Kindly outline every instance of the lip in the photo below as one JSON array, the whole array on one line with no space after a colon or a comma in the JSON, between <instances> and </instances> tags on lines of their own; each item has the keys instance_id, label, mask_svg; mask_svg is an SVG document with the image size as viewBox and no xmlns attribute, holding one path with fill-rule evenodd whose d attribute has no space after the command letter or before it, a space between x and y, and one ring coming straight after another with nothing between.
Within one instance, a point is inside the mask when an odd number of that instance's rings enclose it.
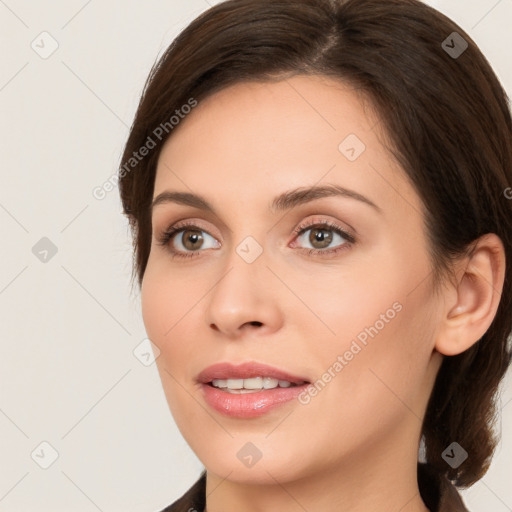
<instances>
[{"instance_id":1,"label":"lip","mask_svg":"<svg viewBox=\"0 0 512 512\"><path fill-rule=\"evenodd\" d=\"M212 365L206 368L197 377L198 382L206 384L216 379L226 379L230 378L245 379L261 376L274 378L280 380L285 380L295 384L300 384L304 382L308 382L307 378L293 375L287 372L265 364L256 362L248 362L237 365L227 362Z\"/></svg>"},{"instance_id":2,"label":"lip","mask_svg":"<svg viewBox=\"0 0 512 512\"><path fill-rule=\"evenodd\" d=\"M237 365L229 363L221 363L208 367L199 374L197 379L200 384L205 401L211 408L220 413L235 418L253 418L261 416L294 399L310 384L308 379L293 375L285 371L261 363L250 362ZM297 385L286 388L279 387L261 391L240 394L230 393L214 387L210 384L212 380L232 378L245 379L259 376L264 377L270 377L280 380L285 380Z\"/></svg>"}]
</instances>

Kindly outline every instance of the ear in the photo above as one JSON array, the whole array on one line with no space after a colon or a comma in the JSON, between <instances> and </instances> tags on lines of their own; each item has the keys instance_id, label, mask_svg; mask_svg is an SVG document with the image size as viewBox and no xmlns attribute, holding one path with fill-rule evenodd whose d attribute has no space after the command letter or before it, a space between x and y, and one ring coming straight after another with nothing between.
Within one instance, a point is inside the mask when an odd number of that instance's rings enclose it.
<instances>
[{"instance_id":1,"label":"ear","mask_svg":"<svg viewBox=\"0 0 512 512\"><path fill-rule=\"evenodd\" d=\"M441 323L435 346L436 350L442 354L449 356L460 354L475 344L483 336L490 326L494 318L500 302L504 282L505 270L505 253L503 244L500 238L494 233L489 233L479 238L474 244L474 249L471 256L467 256L458 263L457 279L456 283L449 285L449 290L445 297L446 306L442 313Z\"/></svg>"}]
</instances>

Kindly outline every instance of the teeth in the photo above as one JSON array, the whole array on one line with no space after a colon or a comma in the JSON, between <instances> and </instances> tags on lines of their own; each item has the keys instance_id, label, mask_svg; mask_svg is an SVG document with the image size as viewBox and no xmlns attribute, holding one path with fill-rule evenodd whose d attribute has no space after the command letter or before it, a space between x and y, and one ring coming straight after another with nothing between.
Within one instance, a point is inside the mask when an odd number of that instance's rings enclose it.
<instances>
[{"instance_id":1,"label":"teeth","mask_svg":"<svg viewBox=\"0 0 512 512\"><path fill-rule=\"evenodd\" d=\"M296 385L288 381L275 379L270 377L252 377L254 378L242 379L216 379L211 382L213 386L224 390L230 392L232 391L241 393L258 391L264 389L273 389L279 387L285 388Z\"/></svg>"}]
</instances>

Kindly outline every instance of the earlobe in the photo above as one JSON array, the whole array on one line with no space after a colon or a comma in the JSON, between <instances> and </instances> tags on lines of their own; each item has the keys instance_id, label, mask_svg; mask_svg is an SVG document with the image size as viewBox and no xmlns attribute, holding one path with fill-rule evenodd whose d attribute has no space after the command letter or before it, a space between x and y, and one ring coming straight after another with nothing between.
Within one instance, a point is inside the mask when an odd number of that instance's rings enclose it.
<instances>
[{"instance_id":1,"label":"earlobe","mask_svg":"<svg viewBox=\"0 0 512 512\"><path fill-rule=\"evenodd\" d=\"M505 272L505 253L502 241L497 235L491 233L481 236L475 244L471 256L464 258L459 265L463 269L458 280L455 295L453 286L450 290L451 294L455 296L455 303L446 301L446 308L441 319L441 324L435 346L436 350L444 355L457 355L468 349L481 339L492 323L499 305L503 287Z\"/></svg>"}]
</instances>

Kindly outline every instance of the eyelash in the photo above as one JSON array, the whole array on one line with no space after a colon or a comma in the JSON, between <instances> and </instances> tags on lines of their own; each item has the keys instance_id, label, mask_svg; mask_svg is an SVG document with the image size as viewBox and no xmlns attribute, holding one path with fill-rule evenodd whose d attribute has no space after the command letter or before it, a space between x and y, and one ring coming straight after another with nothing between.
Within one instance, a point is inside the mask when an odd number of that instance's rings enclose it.
<instances>
[{"instance_id":1,"label":"eyelash","mask_svg":"<svg viewBox=\"0 0 512 512\"><path fill-rule=\"evenodd\" d=\"M298 237L308 230L315 228L323 228L327 231L332 231L344 238L346 242L332 249L304 249L308 256L317 255L322 256L336 254L351 247L356 242L355 238L337 225L328 221L322 222L314 222L304 225L300 225L293 231ZM207 232L192 222L183 222L168 229L161 234L158 239L158 244L167 248L173 258L189 258L199 256L202 250L183 253L172 248L168 245L175 235L176 235L190 227L194 228L198 231Z\"/></svg>"}]
</instances>

